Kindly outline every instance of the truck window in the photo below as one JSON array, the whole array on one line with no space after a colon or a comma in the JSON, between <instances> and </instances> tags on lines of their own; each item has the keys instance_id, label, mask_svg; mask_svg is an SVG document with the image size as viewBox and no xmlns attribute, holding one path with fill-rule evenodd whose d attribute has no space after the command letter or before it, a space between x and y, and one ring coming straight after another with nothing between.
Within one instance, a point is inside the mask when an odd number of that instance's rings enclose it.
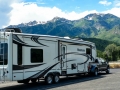
<instances>
[{"instance_id":1,"label":"truck window","mask_svg":"<svg viewBox=\"0 0 120 90\"><path fill-rule=\"evenodd\" d=\"M98 63L99 62L98 59L95 59L95 63Z\"/></svg>"},{"instance_id":2,"label":"truck window","mask_svg":"<svg viewBox=\"0 0 120 90\"><path fill-rule=\"evenodd\" d=\"M43 62L43 49L31 49L31 63L39 63Z\"/></svg>"},{"instance_id":3,"label":"truck window","mask_svg":"<svg viewBox=\"0 0 120 90\"><path fill-rule=\"evenodd\" d=\"M103 60L101 60L102 64L106 64L107 63Z\"/></svg>"},{"instance_id":4,"label":"truck window","mask_svg":"<svg viewBox=\"0 0 120 90\"><path fill-rule=\"evenodd\" d=\"M86 48L86 54L91 54L91 49L90 48Z\"/></svg>"}]
</instances>

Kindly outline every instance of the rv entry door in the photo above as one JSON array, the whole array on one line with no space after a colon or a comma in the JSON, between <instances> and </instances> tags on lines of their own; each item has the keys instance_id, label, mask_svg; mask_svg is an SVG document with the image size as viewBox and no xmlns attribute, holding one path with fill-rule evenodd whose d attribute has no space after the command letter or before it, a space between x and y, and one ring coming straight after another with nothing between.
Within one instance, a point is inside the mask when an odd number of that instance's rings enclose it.
<instances>
[{"instance_id":1,"label":"rv entry door","mask_svg":"<svg viewBox=\"0 0 120 90\"><path fill-rule=\"evenodd\" d=\"M66 61L67 57L66 53L67 49L67 46L62 44L61 47L61 65L62 71L67 69L67 62Z\"/></svg>"}]
</instances>

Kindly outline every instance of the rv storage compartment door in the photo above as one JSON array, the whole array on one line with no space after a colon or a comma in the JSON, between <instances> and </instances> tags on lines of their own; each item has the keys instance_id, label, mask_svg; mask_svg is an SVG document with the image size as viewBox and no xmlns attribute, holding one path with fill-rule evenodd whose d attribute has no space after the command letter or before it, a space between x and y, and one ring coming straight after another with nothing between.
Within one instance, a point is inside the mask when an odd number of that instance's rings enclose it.
<instances>
[{"instance_id":1,"label":"rv storage compartment door","mask_svg":"<svg viewBox=\"0 0 120 90\"><path fill-rule=\"evenodd\" d=\"M78 62L78 74L80 72L84 72L85 70L85 64L79 64Z\"/></svg>"}]
</instances>

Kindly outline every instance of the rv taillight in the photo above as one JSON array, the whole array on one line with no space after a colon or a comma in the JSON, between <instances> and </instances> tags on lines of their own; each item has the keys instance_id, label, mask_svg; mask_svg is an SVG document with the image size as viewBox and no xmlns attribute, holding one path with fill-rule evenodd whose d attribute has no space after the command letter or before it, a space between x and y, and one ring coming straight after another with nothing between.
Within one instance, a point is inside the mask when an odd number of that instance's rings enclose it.
<instances>
[{"instance_id":1,"label":"rv taillight","mask_svg":"<svg viewBox=\"0 0 120 90\"><path fill-rule=\"evenodd\" d=\"M88 66L88 70L90 70L90 66Z\"/></svg>"}]
</instances>

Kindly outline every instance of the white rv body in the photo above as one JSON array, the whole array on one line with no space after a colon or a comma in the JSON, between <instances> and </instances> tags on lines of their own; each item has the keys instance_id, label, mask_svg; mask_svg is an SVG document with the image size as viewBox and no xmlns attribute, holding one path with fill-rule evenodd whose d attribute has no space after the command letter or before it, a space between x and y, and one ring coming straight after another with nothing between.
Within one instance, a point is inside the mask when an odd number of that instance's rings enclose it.
<instances>
[{"instance_id":1,"label":"white rv body","mask_svg":"<svg viewBox=\"0 0 120 90\"><path fill-rule=\"evenodd\" d=\"M74 75L83 73L87 73L89 72L88 69L89 62L93 62L96 57L96 48L94 43L86 41L66 38L61 37L44 35L29 34L10 32L1 32L0 37L1 37L0 40L1 44L3 43L7 43L5 44L8 50L4 50L6 55L0 56L5 58L7 59L0 59L1 62L5 60L7 60L7 63L0 63L0 72L1 80L17 81L29 79L30 80L32 79L45 78L48 74L53 73L51 74L57 73L61 76L66 75L64 76L70 75Z\"/></svg>"}]
</instances>

